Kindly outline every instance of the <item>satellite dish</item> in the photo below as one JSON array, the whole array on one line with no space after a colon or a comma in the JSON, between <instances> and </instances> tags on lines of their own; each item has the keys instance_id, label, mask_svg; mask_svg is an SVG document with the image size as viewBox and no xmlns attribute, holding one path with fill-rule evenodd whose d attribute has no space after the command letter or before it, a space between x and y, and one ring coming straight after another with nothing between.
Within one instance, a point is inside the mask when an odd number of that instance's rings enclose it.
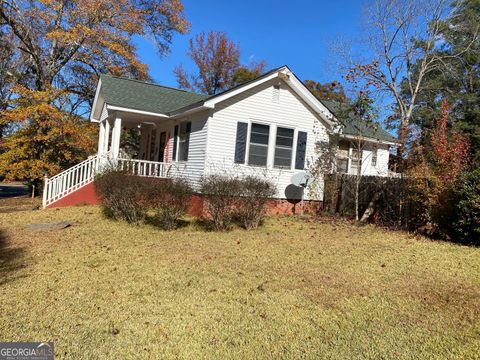
<instances>
[{"instance_id":1,"label":"satellite dish","mask_svg":"<svg viewBox=\"0 0 480 360\"><path fill-rule=\"evenodd\" d=\"M296 186L305 188L310 185L313 181L313 177L310 173L304 172L300 172L295 174L291 177L291 183Z\"/></svg>"}]
</instances>

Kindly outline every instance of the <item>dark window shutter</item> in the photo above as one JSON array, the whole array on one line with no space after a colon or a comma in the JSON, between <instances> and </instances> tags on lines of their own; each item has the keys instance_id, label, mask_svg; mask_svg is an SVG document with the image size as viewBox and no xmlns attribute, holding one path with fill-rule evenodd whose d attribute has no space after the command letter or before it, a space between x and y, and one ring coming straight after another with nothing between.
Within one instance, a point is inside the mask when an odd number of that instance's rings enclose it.
<instances>
[{"instance_id":1,"label":"dark window shutter","mask_svg":"<svg viewBox=\"0 0 480 360\"><path fill-rule=\"evenodd\" d=\"M297 139L296 158L295 165L295 169L303 170L305 167L306 146L307 142L307 132L305 132L299 131L298 134Z\"/></svg>"},{"instance_id":2,"label":"dark window shutter","mask_svg":"<svg viewBox=\"0 0 480 360\"><path fill-rule=\"evenodd\" d=\"M177 157L178 138L179 127L177 124L174 128L173 146L173 150L172 159L174 161L176 161Z\"/></svg>"},{"instance_id":3,"label":"dark window shutter","mask_svg":"<svg viewBox=\"0 0 480 360\"><path fill-rule=\"evenodd\" d=\"M247 141L248 123L240 122L238 122L237 125L236 141L235 150L235 163L244 164L245 162L246 145Z\"/></svg>"},{"instance_id":4,"label":"dark window shutter","mask_svg":"<svg viewBox=\"0 0 480 360\"><path fill-rule=\"evenodd\" d=\"M189 151L189 147L191 128L191 122L189 122L186 124L185 145L185 159L183 160L187 161L188 159Z\"/></svg>"}]
</instances>

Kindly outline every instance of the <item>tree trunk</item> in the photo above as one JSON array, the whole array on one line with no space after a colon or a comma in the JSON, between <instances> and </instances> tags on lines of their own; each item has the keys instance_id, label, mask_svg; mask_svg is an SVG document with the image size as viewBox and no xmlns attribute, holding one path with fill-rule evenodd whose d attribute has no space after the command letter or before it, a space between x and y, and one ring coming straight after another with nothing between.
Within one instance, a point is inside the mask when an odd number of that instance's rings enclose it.
<instances>
[{"instance_id":1,"label":"tree trunk","mask_svg":"<svg viewBox=\"0 0 480 360\"><path fill-rule=\"evenodd\" d=\"M375 206L377 202L380 197L381 193L381 191L379 191L374 194L360 220L360 222L364 223L365 222L372 216L375 211Z\"/></svg>"}]
</instances>

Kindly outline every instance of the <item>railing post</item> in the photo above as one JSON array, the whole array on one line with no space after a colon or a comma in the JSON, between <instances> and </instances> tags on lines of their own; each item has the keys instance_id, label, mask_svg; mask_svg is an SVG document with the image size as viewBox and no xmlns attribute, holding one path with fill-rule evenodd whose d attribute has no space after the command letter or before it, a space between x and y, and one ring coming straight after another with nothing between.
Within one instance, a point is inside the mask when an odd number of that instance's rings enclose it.
<instances>
[{"instance_id":1,"label":"railing post","mask_svg":"<svg viewBox=\"0 0 480 360\"><path fill-rule=\"evenodd\" d=\"M48 191L47 190L48 178L45 174L44 180L43 193L42 203L42 207L45 208L46 206L47 199L47 195Z\"/></svg>"}]
</instances>

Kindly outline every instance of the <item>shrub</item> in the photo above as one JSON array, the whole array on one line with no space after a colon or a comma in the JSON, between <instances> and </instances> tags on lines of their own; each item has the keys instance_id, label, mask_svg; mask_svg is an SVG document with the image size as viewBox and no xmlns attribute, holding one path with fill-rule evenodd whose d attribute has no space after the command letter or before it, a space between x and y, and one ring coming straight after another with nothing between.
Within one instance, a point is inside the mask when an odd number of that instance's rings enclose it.
<instances>
[{"instance_id":1,"label":"shrub","mask_svg":"<svg viewBox=\"0 0 480 360\"><path fill-rule=\"evenodd\" d=\"M230 228L233 216L235 212L235 203L239 194L239 180L236 178L223 175L209 175L201 179L200 188L201 192L207 200L206 204L207 210L212 220L212 226L214 230L226 230Z\"/></svg>"},{"instance_id":2,"label":"shrub","mask_svg":"<svg viewBox=\"0 0 480 360\"><path fill-rule=\"evenodd\" d=\"M139 224L144 222L146 216L145 195L145 180L139 177L132 176L122 171L114 170L109 170L96 177L94 184L97 192L101 199L102 207L104 214L117 220L123 220L135 224Z\"/></svg>"},{"instance_id":3,"label":"shrub","mask_svg":"<svg viewBox=\"0 0 480 360\"><path fill-rule=\"evenodd\" d=\"M239 197L236 204L236 214L243 227L247 229L253 229L258 227L265 217L266 211L266 206L268 199L274 196L276 192L275 185L270 181L252 176L247 176L239 181Z\"/></svg>"},{"instance_id":4,"label":"shrub","mask_svg":"<svg viewBox=\"0 0 480 360\"><path fill-rule=\"evenodd\" d=\"M155 209L156 215L162 227L166 230L172 230L178 227L180 219L186 212L188 208L189 202L192 192L192 188L186 180L182 179L167 179L169 180L157 181L150 181L148 184L148 204Z\"/></svg>"},{"instance_id":5,"label":"shrub","mask_svg":"<svg viewBox=\"0 0 480 360\"><path fill-rule=\"evenodd\" d=\"M473 171L462 173L456 185L453 190L454 210L451 233L455 240L467 243L472 243L476 245L480 245L480 168Z\"/></svg>"}]
</instances>

